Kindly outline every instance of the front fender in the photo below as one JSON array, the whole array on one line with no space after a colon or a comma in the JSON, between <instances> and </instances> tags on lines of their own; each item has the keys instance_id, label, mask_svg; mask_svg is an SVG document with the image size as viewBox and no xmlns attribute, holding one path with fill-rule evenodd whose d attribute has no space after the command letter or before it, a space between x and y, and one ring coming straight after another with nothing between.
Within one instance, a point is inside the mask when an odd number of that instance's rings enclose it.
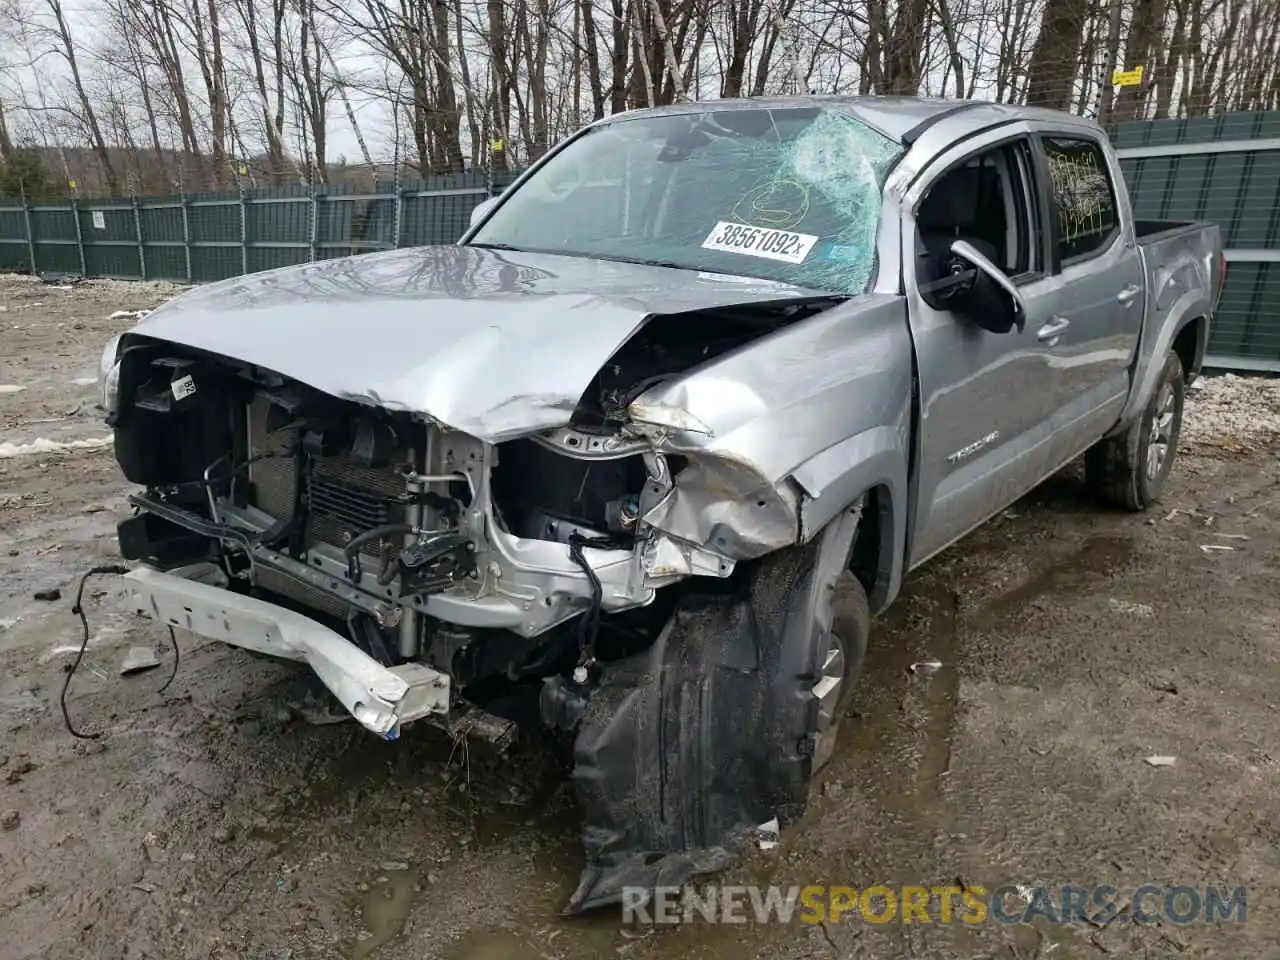
<instances>
[{"instance_id":1,"label":"front fender","mask_svg":"<svg viewBox=\"0 0 1280 960\"><path fill-rule=\"evenodd\" d=\"M880 537L890 551L885 568L900 564L905 537L906 480L911 408L912 352L903 298L881 295L858 298L793 326L645 392L631 406L633 419L654 438L656 450L687 456L690 465L676 478L670 494L644 517L647 523L677 538L703 543L725 556L746 560L810 538L839 512L875 486L885 490L893 519L891 535ZM884 587L895 590L899 573L885 574Z\"/></svg>"},{"instance_id":2,"label":"front fender","mask_svg":"<svg viewBox=\"0 0 1280 960\"><path fill-rule=\"evenodd\" d=\"M800 509L801 539L807 541L816 535L842 510L868 491L877 490L878 515L864 511L861 523L879 525L879 552L875 581L868 598L873 610L882 610L891 602L900 588L905 559L908 462L903 433L896 428L880 427L861 433L829 448L798 467L791 476L804 494Z\"/></svg>"},{"instance_id":3,"label":"front fender","mask_svg":"<svg viewBox=\"0 0 1280 960\"><path fill-rule=\"evenodd\" d=\"M662 449L695 457L718 457L751 470L772 485L780 483L797 468L836 445L874 428L906 429L911 400L912 346L907 326L905 300L895 295L862 296L788 327L643 393L632 405L633 419L643 422L653 409L663 410Z\"/></svg>"}]
</instances>

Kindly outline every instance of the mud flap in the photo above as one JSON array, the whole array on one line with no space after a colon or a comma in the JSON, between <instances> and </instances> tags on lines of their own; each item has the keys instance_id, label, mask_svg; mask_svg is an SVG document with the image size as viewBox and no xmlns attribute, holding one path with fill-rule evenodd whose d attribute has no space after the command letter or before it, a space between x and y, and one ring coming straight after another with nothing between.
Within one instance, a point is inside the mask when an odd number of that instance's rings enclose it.
<instances>
[{"instance_id":1,"label":"mud flap","mask_svg":"<svg viewBox=\"0 0 1280 960\"><path fill-rule=\"evenodd\" d=\"M642 655L611 664L587 711L576 740L574 780L584 819L585 870L564 912L566 916L621 902L624 888L678 887L695 877L729 868L760 826L776 816L783 827L797 820L806 808L819 703L812 694L831 627L831 598L849 548L848 526L837 519L819 540L760 560L737 593L683 598L654 645Z\"/></svg>"}]
</instances>

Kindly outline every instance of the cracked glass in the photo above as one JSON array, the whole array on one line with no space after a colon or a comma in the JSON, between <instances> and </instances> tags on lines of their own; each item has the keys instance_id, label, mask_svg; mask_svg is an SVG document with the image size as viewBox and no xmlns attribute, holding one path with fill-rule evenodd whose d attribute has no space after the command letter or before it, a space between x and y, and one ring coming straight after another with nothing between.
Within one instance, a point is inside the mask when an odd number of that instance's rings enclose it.
<instances>
[{"instance_id":1,"label":"cracked glass","mask_svg":"<svg viewBox=\"0 0 1280 960\"><path fill-rule=\"evenodd\" d=\"M822 107L760 108L627 117L591 129L561 149L504 201L469 242L473 245L640 263L783 282L817 291L852 294L865 291L872 277L884 179L902 152L900 145L852 116Z\"/></svg>"}]
</instances>

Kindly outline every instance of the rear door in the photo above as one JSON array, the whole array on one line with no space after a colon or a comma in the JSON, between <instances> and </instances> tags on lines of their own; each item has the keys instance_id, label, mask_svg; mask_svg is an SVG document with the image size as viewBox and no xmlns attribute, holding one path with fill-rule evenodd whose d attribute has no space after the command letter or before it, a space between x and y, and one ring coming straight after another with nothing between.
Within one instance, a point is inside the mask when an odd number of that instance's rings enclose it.
<instances>
[{"instance_id":1,"label":"rear door","mask_svg":"<svg viewBox=\"0 0 1280 960\"><path fill-rule=\"evenodd\" d=\"M1128 395L1129 373L1142 327L1144 271L1115 154L1104 148L1099 134L1080 128L1054 129L1040 126L1035 140L1049 207L1050 268L1053 275L1045 301L1049 314L1036 335L1052 366L1059 428L1055 433L1055 459L1064 462L1090 446L1116 421Z\"/></svg>"}]
</instances>

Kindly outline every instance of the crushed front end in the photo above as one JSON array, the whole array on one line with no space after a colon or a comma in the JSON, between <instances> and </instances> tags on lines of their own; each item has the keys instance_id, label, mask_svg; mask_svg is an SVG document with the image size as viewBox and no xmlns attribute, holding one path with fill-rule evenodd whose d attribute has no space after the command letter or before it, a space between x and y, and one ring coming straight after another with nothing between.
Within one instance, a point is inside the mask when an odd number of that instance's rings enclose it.
<instances>
[{"instance_id":1,"label":"crushed front end","mask_svg":"<svg viewBox=\"0 0 1280 960\"><path fill-rule=\"evenodd\" d=\"M146 565L129 579L138 606L169 625L264 653L306 661L356 719L380 736L395 737L403 722L451 711L473 687L486 693L523 683L536 692L540 712L575 711L573 688L586 685L596 665L602 618L651 606L660 587L695 574L725 579L736 562L697 545L671 538L640 520L668 500L684 460L654 451L651 443L609 430L571 427L492 444L446 428L429 419L330 396L267 370L134 335L122 344L108 365L103 393L124 476L145 488L129 498L136 514L119 525L122 554Z\"/></svg>"}]
</instances>

